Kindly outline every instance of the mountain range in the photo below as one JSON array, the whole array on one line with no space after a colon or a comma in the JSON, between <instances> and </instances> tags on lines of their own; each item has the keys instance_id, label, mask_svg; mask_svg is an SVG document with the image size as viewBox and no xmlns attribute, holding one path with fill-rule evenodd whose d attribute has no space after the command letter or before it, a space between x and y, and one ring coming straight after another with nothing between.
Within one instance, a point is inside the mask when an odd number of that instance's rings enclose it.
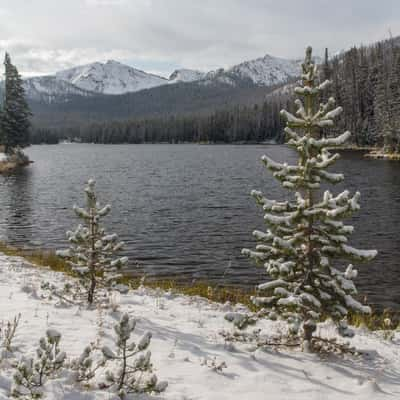
<instances>
[{"instance_id":1,"label":"mountain range","mask_svg":"<svg viewBox=\"0 0 400 400\"><path fill-rule=\"evenodd\" d=\"M27 98L34 115L33 126L43 128L55 128L78 127L94 121L104 121L140 118L167 117L194 113L200 114L241 105L252 105L263 102L268 94L288 82L293 82L300 73L300 61L284 59L266 55L265 56L238 64L226 69L222 68L206 72L189 69L177 69L167 78L140 70L113 60L88 64L57 72L53 75L32 77L24 79L24 85ZM3 88L0 81L0 93Z\"/></svg>"},{"instance_id":2,"label":"mountain range","mask_svg":"<svg viewBox=\"0 0 400 400\"><path fill-rule=\"evenodd\" d=\"M96 62L57 72L53 75L33 77L24 80L27 97L35 100L49 102L59 101L64 102L70 95L91 96L100 94L105 95L118 95L136 92L143 90L170 84L197 82L198 84L209 85L219 83L237 86L245 82L260 86L269 86L284 82L299 74L299 61L282 59L267 55L261 58L244 62L227 69L219 69L207 72L188 69L179 69L174 71L168 79L129 66L113 60L108 61L104 63Z\"/></svg>"}]
</instances>

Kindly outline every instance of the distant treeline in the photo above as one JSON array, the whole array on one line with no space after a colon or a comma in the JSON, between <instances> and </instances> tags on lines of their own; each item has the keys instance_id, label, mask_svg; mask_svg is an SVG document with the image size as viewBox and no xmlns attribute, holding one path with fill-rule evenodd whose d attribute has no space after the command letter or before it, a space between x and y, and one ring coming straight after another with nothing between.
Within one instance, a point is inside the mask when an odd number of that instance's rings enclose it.
<instances>
[{"instance_id":1,"label":"distant treeline","mask_svg":"<svg viewBox=\"0 0 400 400\"><path fill-rule=\"evenodd\" d=\"M33 144L48 143L56 143L60 140L78 140L83 142L111 144L126 143L155 143L164 142L173 143L196 142L224 143L237 142L260 142L273 139L279 139L283 128L282 122L279 116L279 112L283 105L279 101L265 102L260 106L255 104L253 107L239 106L229 110L220 110L205 116L188 115L157 118L139 119L93 123L85 126L69 128L63 128L59 130L51 129L37 129L33 131L32 140Z\"/></svg>"},{"instance_id":2,"label":"distant treeline","mask_svg":"<svg viewBox=\"0 0 400 400\"><path fill-rule=\"evenodd\" d=\"M30 143L33 144L58 144L62 137L59 136L59 132L56 131L52 129L42 128L32 128L30 134Z\"/></svg>"},{"instance_id":3,"label":"distant treeline","mask_svg":"<svg viewBox=\"0 0 400 400\"><path fill-rule=\"evenodd\" d=\"M327 97L333 96L344 111L334 129L329 133L336 134L349 129L353 134L353 143L361 146L368 145L385 147L390 151L400 151L400 39L396 38L368 46L355 47L329 60L327 52L320 68L321 79L329 79L333 82ZM273 139L281 142L284 122L279 115L280 108L286 108L291 96L286 94L287 90L281 90L281 94L269 95L265 98L263 103L252 106L244 105L211 111L206 114L192 114L158 117L138 118L122 121L99 122L77 127L47 130L34 130L32 137L34 143L52 143L60 139L78 139L84 142L104 143L201 142L260 142Z\"/></svg>"}]
</instances>

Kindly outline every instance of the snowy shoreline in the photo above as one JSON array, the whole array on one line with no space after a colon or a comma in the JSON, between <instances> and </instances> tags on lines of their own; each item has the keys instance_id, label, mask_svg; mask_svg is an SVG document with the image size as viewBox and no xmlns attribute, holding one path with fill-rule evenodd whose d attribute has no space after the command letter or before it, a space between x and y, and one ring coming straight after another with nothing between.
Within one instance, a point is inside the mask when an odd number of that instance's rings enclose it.
<instances>
[{"instance_id":1,"label":"snowy shoreline","mask_svg":"<svg viewBox=\"0 0 400 400\"><path fill-rule=\"evenodd\" d=\"M382 339L379 334L360 329L350 343L364 354L360 356L346 355L333 355L324 359L316 354L305 354L297 349L292 350L272 348L255 350L250 344L227 344L219 333L223 330L233 330L232 325L223 318L227 311L244 309L240 305L234 306L217 304L204 299L143 288L131 291L127 294L115 294L118 311L71 307L42 298L40 286L43 281L61 284L72 279L61 273L36 267L19 257L11 257L0 254L0 313L3 325L20 313L21 318L13 344L15 351L8 357L3 357L0 366L0 399L8 399L12 383L13 365L22 355L32 354L39 340L50 327L62 332L61 347L70 359L79 356L88 344L96 342L100 345L111 344L113 326L125 311L138 320L135 338L148 330L153 334L150 348L156 373L160 380L167 380L169 385L165 393L154 395L136 395L135 399L220 400L266 399L266 392L272 400L295 399L376 399L400 396L400 332L396 332L392 341ZM65 375L46 383L46 399L113 399L117 397L96 388L84 389L70 382ZM283 328L284 323L265 321L248 330L261 328L264 333L271 337ZM218 373L208 366L215 360L228 366ZM325 325L320 329L326 336L333 336L333 326Z\"/></svg>"}]
</instances>

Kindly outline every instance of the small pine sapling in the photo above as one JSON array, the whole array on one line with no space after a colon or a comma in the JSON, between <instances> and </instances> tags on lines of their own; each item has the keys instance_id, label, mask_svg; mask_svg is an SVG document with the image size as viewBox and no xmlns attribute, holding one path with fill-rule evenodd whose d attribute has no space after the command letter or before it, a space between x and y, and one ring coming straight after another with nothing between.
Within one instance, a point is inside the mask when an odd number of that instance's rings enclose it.
<instances>
[{"instance_id":1,"label":"small pine sapling","mask_svg":"<svg viewBox=\"0 0 400 400\"><path fill-rule=\"evenodd\" d=\"M54 284L47 281L41 283L40 287L43 292L50 293L45 297L49 300L57 299L60 305L75 305L77 300L81 299L82 293L81 286L76 283L72 284L69 282L65 283L63 287L61 288Z\"/></svg>"},{"instance_id":2,"label":"small pine sapling","mask_svg":"<svg viewBox=\"0 0 400 400\"><path fill-rule=\"evenodd\" d=\"M134 330L136 325L136 321L130 318L128 314L124 314L119 323L115 325L114 329L117 336L116 343L117 351L115 352L105 346L101 349L106 360L115 361L119 366L113 370L109 369L106 372L106 382L101 384L101 388L109 388L115 391L122 398L131 393L156 393L163 392L166 388L168 384L164 381L158 381L157 377L153 372L151 361L151 352L147 350L150 344L151 336L150 331L144 334L137 344L130 341L131 335Z\"/></svg>"},{"instance_id":3,"label":"small pine sapling","mask_svg":"<svg viewBox=\"0 0 400 400\"><path fill-rule=\"evenodd\" d=\"M64 366L66 358L66 353L60 350L59 345L61 338L61 334L57 331L53 329L49 329L46 333L46 338L41 338L39 342L39 346L36 352L36 358L22 359L17 366L17 370L14 375L14 387L11 394L15 397L24 397L29 396L32 398L39 398L42 394L42 388L47 379L54 377Z\"/></svg>"},{"instance_id":4,"label":"small pine sapling","mask_svg":"<svg viewBox=\"0 0 400 400\"><path fill-rule=\"evenodd\" d=\"M320 198L321 183L330 184L341 182L344 178L343 174L328 172L326 168L332 166L339 157L339 154L331 154L330 149L343 145L350 136L350 132L346 132L337 137L325 138L322 134L323 128L334 126L334 120L342 111L342 107L336 107L334 98L329 98L326 104L318 104L318 98L331 82L325 81L319 84L317 68L312 59L312 49L308 47L302 69L302 86L295 88L295 93L303 99L294 101L297 108L296 116L284 110L280 113L287 119L286 134L288 138L287 144L298 153L299 159L296 165L275 162L267 156L263 156L262 161L284 188L295 193L292 201L282 201L270 200L257 191L252 191L252 195L265 212L264 220L268 227L267 232L254 231L254 235L258 243L255 250L243 249L242 253L264 266L272 280L258 286L260 294L252 299L255 304L264 307L269 317L286 319L293 333L303 332L305 350L312 348L312 338L317 323L325 317L330 317L338 326L340 333L349 334L345 319L349 311L364 313L370 313L370 308L362 304L352 297L357 293L353 280L358 274L351 263L341 269L333 266L332 260L348 260L352 262L360 262L372 260L378 253L374 250L358 250L348 244L348 237L353 231L353 227L344 224L343 220L359 210L360 193L351 196L347 190L336 196L332 195L327 189Z\"/></svg>"},{"instance_id":5,"label":"small pine sapling","mask_svg":"<svg viewBox=\"0 0 400 400\"><path fill-rule=\"evenodd\" d=\"M78 274L83 292L86 293L87 302L91 305L95 300L96 291L98 287L102 287L109 288L121 276L118 272L128 261L127 257L116 257L115 254L122 249L124 243L119 241L117 234L107 234L105 230L100 223L101 219L108 215L111 209L110 205L102 206L98 203L96 195L94 190L95 186L95 181L90 179L85 189L86 199L86 208L82 208L75 206L73 209L77 216L83 220L83 224L78 226L76 230L67 232L67 237L71 245L69 249L58 251L57 254L62 257L67 259L73 271Z\"/></svg>"},{"instance_id":6,"label":"small pine sapling","mask_svg":"<svg viewBox=\"0 0 400 400\"><path fill-rule=\"evenodd\" d=\"M6 352L11 353L12 353L13 349L12 347L12 343L15 337L16 331L20 322L21 314L17 314L12 321L7 321L6 325L1 330L2 346L5 350Z\"/></svg>"}]
</instances>

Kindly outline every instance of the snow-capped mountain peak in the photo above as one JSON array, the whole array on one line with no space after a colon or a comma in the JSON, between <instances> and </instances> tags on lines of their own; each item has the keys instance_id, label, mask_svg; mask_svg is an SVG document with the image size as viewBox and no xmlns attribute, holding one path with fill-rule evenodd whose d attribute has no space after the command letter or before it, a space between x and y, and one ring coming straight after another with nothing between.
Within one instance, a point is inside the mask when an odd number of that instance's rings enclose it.
<instances>
[{"instance_id":1,"label":"snow-capped mountain peak","mask_svg":"<svg viewBox=\"0 0 400 400\"><path fill-rule=\"evenodd\" d=\"M182 68L176 70L170 75L169 79L137 69L114 60L108 60L104 62L96 62L67 69L50 76L25 79L25 86L28 97L48 102L60 100L65 101L73 95L84 96L92 96L97 94L116 95L148 89L168 84L174 84L182 82L191 82L206 85L220 84L234 86L251 83L260 86L269 86L283 83L300 74L300 60L289 60L266 55L263 57L241 63L227 69L220 68L206 73L196 70Z\"/></svg>"},{"instance_id":2,"label":"snow-capped mountain peak","mask_svg":"<svg viewBox=\"0 0 400 400\"><path fill-rule=\"evenodd\" d=\"M188 69L177 69L170 75L169 80L170 83L186 82L190 82L197 81L202 79L207 75L205 74L207 73L196 70Z\"/></svg>"},{"instance_id":3,"label":"snow-capped mountain peak","mask_svg":"<svg viewBox=\"0 0 400 400\"><path fill-rule=\"evenodd\" d=\"M244 79L249 79L256 85L268 86L287 81L288 79L299 75L300 71L299 62L295 60L291 60L274 57L268 54L263 57L241 63L230 68L226 72L229 74L237 76Z\"/></svg>"},{"instance_id":4,"label":"snow-capped mountain peak","mask_svg":"<svg viewBox=\"0 0 400 400\"><path fill-rule=\"evenodd\" d=\"M158 86L168 83L168 79L142 71L113 60L109 60L104 63L98 62L72 68L56 73L57 79L67 81L84 90L105 94L120 94L129 92L133 92Z\"/></svg>"}]
</instances>

